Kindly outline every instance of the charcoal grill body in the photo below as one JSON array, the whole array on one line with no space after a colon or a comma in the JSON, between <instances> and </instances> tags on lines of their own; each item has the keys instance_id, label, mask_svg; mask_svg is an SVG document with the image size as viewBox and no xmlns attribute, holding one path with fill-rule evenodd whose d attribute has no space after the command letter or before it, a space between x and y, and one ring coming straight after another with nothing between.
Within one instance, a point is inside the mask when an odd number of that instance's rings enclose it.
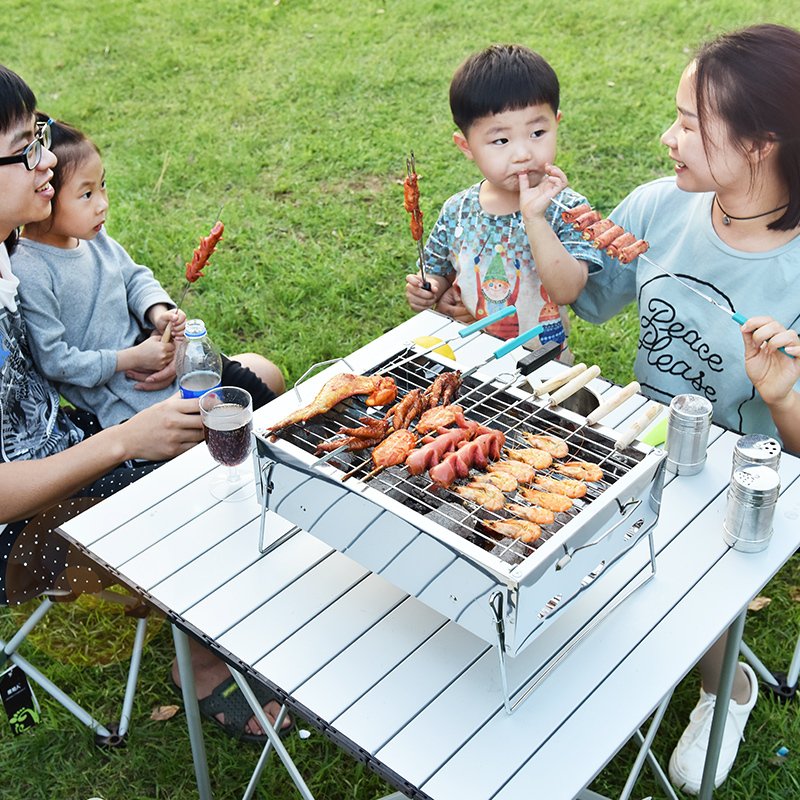
<instances>
[{"instance_id":1,"label":"charcoal grill body","mask_svg":"<svg viewBox=\"0 0 800 800\"><path fill-rule=\"evenodd\" d=\"M511 656L520 652L575 598L650 533L658 518L665 452L636 442L622 454L613 454L613 433L598 426L580 433L584 418L566 410L553 410L516 386L516 376L484 376L478 371L462 389L468 416L515 434L516 428L576 431L614 465L613 482L550 535L528 548L512 541L488 549L487 537L480 535L480 511L425 484L409 486L406 467L394 467L374 478L363 480L372 466L367 461L354 476L342 481L354 461L321 463L314 453L315 443L335 430L336 422L320 434L313 421L275 437L256 431L256 484L263 509L271 510L383 577ZM405 373L415 351L403 349L376 364L359 364L359 371L394 375L402 391L414 386ZM427 381L441 369L454 369L454 363L430 354L411 366ZM288 399L271 416L269 423L312 399L324 381L321 377L298 398ZM353 408L344 408L345 419L354 420L367 409L353 400ZM336 372L350 371L360 361L355 353ZM510 417L503 409L513 407Z\"/></svg>"}]
</instances>

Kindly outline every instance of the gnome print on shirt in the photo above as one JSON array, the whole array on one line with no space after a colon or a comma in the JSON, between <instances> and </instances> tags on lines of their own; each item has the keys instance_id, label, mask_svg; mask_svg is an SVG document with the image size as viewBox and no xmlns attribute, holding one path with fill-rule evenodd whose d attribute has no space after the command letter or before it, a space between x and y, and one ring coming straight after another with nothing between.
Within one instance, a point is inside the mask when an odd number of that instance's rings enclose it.
<instances>
[{"instance_id":1,"label":"gnome print on shirt","mask_svg":"<svg viewBox=\"0 0 800 800\"><path fill-rule=\"evenodd\" d=\"M519 261L514 259L514 284L513 288L507 276L503 258L506 254L506 249L501 243L494 247L495 253L484 276L481 277L479 264L475 263L475 276L477 287L477 296L476 319L482 319L516 302L519 292L521 271ZM503 339L510 339L519 335L519 322L517 314L513 314L487 327L486 332Z\"/></svg>"}]
</instances>

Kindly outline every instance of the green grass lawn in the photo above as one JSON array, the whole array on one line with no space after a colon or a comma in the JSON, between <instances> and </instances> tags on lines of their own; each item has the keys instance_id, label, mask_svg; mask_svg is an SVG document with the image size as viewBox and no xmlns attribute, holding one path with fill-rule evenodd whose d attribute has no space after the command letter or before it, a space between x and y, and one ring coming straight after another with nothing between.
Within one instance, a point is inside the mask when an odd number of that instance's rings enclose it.
<instances>
[{"instance_id":1,"label":"green grass lawn","mask_svg":"<svg viewBox=\"0 0 800 800\"><path fill-rule=\"evenodd\" d=\"M23 75L37 92L42 110L86 129L103 150L112 205L107 230L177 296L182 288L184 265L224 204L225 237L205 277L195 286L184 304L189 315L203 317L213 338L228 352L255 350L269 355L292 383L314 362L347 354L409 316L402 285L415 256L401 186L407 153L415 151L427 228L447 196L477 180L477 172L452 145L447 93L451 73L466 55L492 42L520 41L543 53L561 77L563 110L558 161L574 186L605 214L635 185L670 171L659 135L673 119L676 80L697 44L719 32L760 20L800 25L800 6L776 0L636 0L622 4L589 0L572 4L422 0L348 2L344 0L113 1L107 0L4 0L0 61ZM54 704L44 701L45 723L21 738L0 729L0 798L84 800L94 794L109 800L177 800L193 796L193 779L183 717L159 723L149 720L150 707L177 702L166 680L172 640L164 626L148 645L128 748L108 755L93 748L90 736ZM800 726L796 705L781 707L763 698L755 709L735 771L716 795L724 800L786 800L800 796ZM305 741L292 736L288 747L318 798L372 800L391 789L316 733ZM797 556L764 591L774 602L748 621L746 637L770 666L786 669L800 625L800 569ZM571 344L578 360L602 365L604 376L621 383L630 381L637 334L635 313L630 310L600 328L576 322ZM113 712L120 665L98 667L34 650L31 655L89 703ZM240 798L257 753L206 726L215 797ZM696 699L697 679L693 674L680 686L657 741L657 752L666 760ZM631 754L625 751L592 787L607 794L620 793ZM297 796L281 769L275 767L263 778L259 797L281 799ZM634 797L660 794L646 770ZM92 617L81 635L112 636ZM783 765L769 763L780 744L792 751ZM8 627L7 610L0 611L0 636Z\"/></svg>"}]
</instances>

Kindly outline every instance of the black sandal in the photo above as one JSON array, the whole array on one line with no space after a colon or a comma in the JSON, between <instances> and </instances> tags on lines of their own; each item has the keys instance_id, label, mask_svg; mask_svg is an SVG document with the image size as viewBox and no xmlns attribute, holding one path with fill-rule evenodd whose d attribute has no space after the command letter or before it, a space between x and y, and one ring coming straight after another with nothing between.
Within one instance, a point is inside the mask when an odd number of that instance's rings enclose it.
<instances>
[{"instance_id":1,"label":"black sandal","mask_svg":"<svg viewBox=\"0 0 800 800\"><path fill-rule=\"evenodd\" d=\"M250 734L245 732L244 727L254 713L232 676L228 678L217 685L210 695L198 701L200 714L221 727L229 735L238 740L264 745L268 742L267 734ZM273 700L282 706L282 700L272 691L258 682L247 680L261 706ZM294 729L294 721L290 719L290 724L279 731L281 738L286 736ZM217 719L216 714L224 714L224 723Z\"/></svg>"}]
</instances>

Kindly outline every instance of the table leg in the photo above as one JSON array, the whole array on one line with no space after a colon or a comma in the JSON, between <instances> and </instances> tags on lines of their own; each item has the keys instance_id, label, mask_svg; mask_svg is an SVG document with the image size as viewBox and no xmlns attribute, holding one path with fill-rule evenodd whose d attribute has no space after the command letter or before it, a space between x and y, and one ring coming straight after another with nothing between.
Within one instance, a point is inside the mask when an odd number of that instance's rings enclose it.
<instances>
[{"instance_id":1,"label":"table leg","mask_svg":"<svg viewBox=\"0 0 800 800\"><path fill-rule=\"evenodd\" d=\"M188 636L176 626L172 625L172 630L186 716L198 791L200 800L212 800L207 761L201 726L201 720L195 688L194 676L190 654Z\"/></svg>"},{"instance_id":2,"label":"table leg","mask_svg":"<svg viewBox=\"0 0 800 800\"><path fill-rule=\"evenodd\" d=\"M268 739L269 744L274 748L301 796L306 800L315 800L282 742L278 733L270 723L247 680L240 672L229 666L230 673L239 687Z\"/></svg>"},{"instance_id":3,"label":"table leg","mask_svg":"<svg viewBox=\"0 0 800 800\"><path fill-rule=\"evenodd\" d=\"M700 800L711 800L713 794L716 772L725 724L736 670L738 666L738 655L746 618L747 608L745 608L729 628L724 654L716 702L713 716L703 774L699 795Z\"/></svg>"}]
</instances>

